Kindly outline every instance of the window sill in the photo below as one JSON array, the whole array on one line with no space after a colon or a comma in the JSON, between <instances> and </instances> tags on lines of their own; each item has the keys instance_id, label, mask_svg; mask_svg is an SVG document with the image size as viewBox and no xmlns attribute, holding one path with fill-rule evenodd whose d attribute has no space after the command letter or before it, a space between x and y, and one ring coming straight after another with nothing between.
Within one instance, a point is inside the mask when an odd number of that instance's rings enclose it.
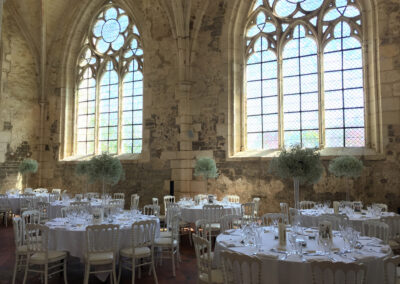
<instances>
[{"instance_id":1,"label":"window sill","mask_svg":"<svg viewBox=\"0 0 400 284\"><path fill-rule=\"evenodd\" d=\"M146 161L144 153L139 153L141 154L127 154L111 155L114 157L118 158L123 164L127 163L135 163L142 162ZM77 163L81 161L84 161L89 160L94 157L100 155L73 155L75 156L70 156L66 158L59 161L61 163Z\"/></svg>"},{"instance_id":2,"label":"window sill","mask_svg":"<svg viewBox=\"0 0 400 284\"><path fill-rule=\"evenodd\" d=\"M379 153L372 149L364 148L360 148L326 148L319 150L320 155L322 160L330 160L335 158L339 156L347 155L352 156L362 156L364 160L384 160L385 158L384 154ZM251 161L266 160L270 160L275 157L279 156L281 152L280 150L248 150L246 151L239 152L228 158L227 161L244 161L242 160Z\"/></svg>"}]
</instances>

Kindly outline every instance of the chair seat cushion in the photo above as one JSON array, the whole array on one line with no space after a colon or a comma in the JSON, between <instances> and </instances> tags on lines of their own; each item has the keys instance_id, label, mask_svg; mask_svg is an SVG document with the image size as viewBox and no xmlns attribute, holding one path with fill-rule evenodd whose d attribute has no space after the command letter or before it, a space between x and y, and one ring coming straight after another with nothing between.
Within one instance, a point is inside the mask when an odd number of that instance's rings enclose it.
<instances>
[{"instance_id":1,"label":"chair seat cushion","mask_svg":"<svg viewBox=\"0 0 400 284\"><path fill-rule=\"evenodd\" d=\"M151 251L150 250L148 247L138 247L140 248L135 248L135 256L136 258L140 258L148 256L150 256ZM130 246L129 248L124 248L120 250L120 255L124 257L130 257L130 259L133 255L133 250Z\"/></svg>"},{"instance_id":2,"label":"chair seat cushion","mask_svg":"<svg viewBox=\"0 0 400 284\"><path fill-rule=\"evenodd\" d=\"M18 246L16 249L17 253L22 254L26 254L27 252L27 245L21 245L23 246Z\"/></svg>"},{"instance_id":3,"label":"chair seat cushion","mask_svg":"<svg viewBox=\"0 0 400 284\"><path fill-rule=\"evenodd\" d=\"M159 238L155 240L154 243L155 246L171 246L171 238ZM173 245L174 247L177 246L177 240L173 240Z\"/></svg>"},{"instance_id":4,"label":"chair seat cushion","mask_svg":"<svg viewBox=\"0 0 400 284\"><path fill-rule=\"evenodd\" d=\"M99 265L103 264L107 264L112 263L114 258L114 254L111 252L93 252L86 256L86 261L92 264Z\"/></svg>"},{"instance_id":5,"label":"chair seat cushion","mask_svg":"<svg viewBox=\"0 0 400 284\"><path fill-rule=\"evenodd\" d=\"M48 251L48 263L53 262L61 260L67 257L67 252L63 251ZM46 253L34 253L30 258L30 262L34 264L39 264L46 263L45 254Z\"/></svg>"},{"instance_id":6,"label":"chair seat cushion","mask_svg":"<svg viewBox=\"0 0 400 284\"><path fill-rule=\"evenodd\" d=\"M170 231L163 231L161 232L160 233L160 238L171 238L172 236L172 232Z\"/></svg>"},{"instance_id":7,"label":"chair seat cushion","mask_svg":"<svg viewBox=\"0 0 400 284\"><path fill-rule=\"evenodd\" d=\"M222 283L224 282L223 279L222 271L218 269L214 269L212 270L211 271L211 279L212 283ZM208 274L204 273L201 273L199 277L201 281L208 283Z\"/></svg>"}]
</instances>

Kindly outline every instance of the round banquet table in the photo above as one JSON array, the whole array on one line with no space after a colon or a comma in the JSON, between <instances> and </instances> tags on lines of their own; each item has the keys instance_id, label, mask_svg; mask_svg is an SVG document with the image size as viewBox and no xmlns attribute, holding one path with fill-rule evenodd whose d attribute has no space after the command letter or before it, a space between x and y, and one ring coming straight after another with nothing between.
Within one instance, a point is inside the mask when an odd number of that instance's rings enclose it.
<instances>
[{"instance_id":1,"label":"round banquet table","mask_svg":"<svg viewBox=\"0 0 400 284\"><path fill-rule=\"evenodd\" d=\"M75 224L73 225L69 223L67 218L57 218L45 223L49 228L49 234L48 238L49 250L61 250L68 251L71 256L78 257L83 261L86 250L86 239L85 235L86 225L82 224ZM122 248L131 246L131 225L135 222L147 220L157 220L156 234L156 238L159 237L160 227L159 220L156 216L138 215L132 216L128 210L123 213L115 216L112 224L116 224L120 225L118 248L118 252Z\"/></svg>"},{"instance_id":2,"label":"round banquet table","mask_svg":"<svg viewBox=\"0 0 400 284\"><path fill-rule=\"evenodd\" d=\"M383 217L394 216L398 214L391 212L382 212L380 216L370 216L366 210L362 210L362 212L357 212L352 215L347 215L349 219L350 225L351 227L360 232L362 232L363 221L364 222L368 220L379 220ZM334 212L332 208L328 208L327 210L323 211L316 209L309 209L301 210L301 218L302 226L307 227L317 227L321 219L321 214L333 214Z\"/></svg>"},{"instance_id":3,"label":"round banquet table","mask_svg":"<svg viewBox=\"0 0 400 284\"><path fill-rule=\"evenodd\" d=\"M197 205L186 203L188 204L182 203L178 203L180 206L181 210L181 216L183 220L184 221L188 223L194 223L198 220L203 218L203 206L204 204ZM224 215L233 214L237 215L241 215L241 205L236 203L214 202L213 205L221 205L224 207L223 212Z\"/></svg>"},{"instance_id":4,"label":"round banquet table","mask_svg":"<svg viewBox=\"0 0 400 284\"><path fill-rule=\"evenodd\" d=\"M75 202L75 200L73 199L71 200L60 200L52 202L49 205L49 209L48 216L49 214L49 219L53 219L55 218L62 217L61 214L61 208L69 206L71 202ZM92 208L97 207L101 207L102 205L102 200L100 199L93 199L90 201L90 205ZM82 200L82 202L87 202L86 198Z\"/></svg>"},{"instance_id":5,"label":"round banquet table","mask_svg":"<svg viewBox=\"0 0 400 284\"><path fill-rule=\"evenodd\" d=\"M13 213L15 214L19 214L20 212L20 195L18 194L7 194L8 200ZM49 200L49 194L47 193L32 193L34 194L33 198L37 198L38 200L39 201L44 202L48 202Z\"/></svg>"},{"instance_id":6,"label":"round banquet table","mask_svg":"<svg viewBox=\"0 0 400 284\"><path fill-rule=\"evenodd\" d=\"M228 230L228 232L221 234L217 237L213 261L214 267L221 267L220 256L220 252L224 250L232 251L260 258L262 262L261 272L262 274L261 279L268 279L268 283L277 284L307 284L312 283L312 274L310 261L332 261L349 263L354 262L364 263L367 267L366 283L370 284L385 283L383 259L392 254L390 247L381 244L379 239L367 237L360 237L359 242L364 246L360 249L355 249L355 252L343 254L338 251L344 247L343 240L335 230L333 233L333 242L331 258L320 252L316 239L308 239L308 234L316 235L318 231L311 229L303 229L303 235L304 239L308 244L303 248L305 261L303 262L298 255L290 255L286 257L287 251L291 251L289 242L286 247L279 248L279 240L275 239L272 227L264 227L262 233L262 244L259 253L256 247L252 246L244 246L241 242L242 238L240 229L234 230Z\"/></svg>"}]
</instances>

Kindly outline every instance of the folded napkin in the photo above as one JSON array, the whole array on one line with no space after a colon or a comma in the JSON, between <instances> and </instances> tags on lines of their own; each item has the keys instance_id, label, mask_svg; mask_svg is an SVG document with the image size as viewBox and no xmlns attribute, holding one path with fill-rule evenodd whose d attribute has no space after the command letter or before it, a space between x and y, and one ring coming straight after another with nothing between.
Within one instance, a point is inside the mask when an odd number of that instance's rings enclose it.
<instances>
[{"instance_id":1,"label":"folded napkin","mask_svg":"<svg viewBox=\"0 0 400 284\"><path fill-rule=\"evenodd\" d=\"M239 243L234 243L226 241L220 241L221 244L227 247L238 247L243 246Z\"/></svg>"}]
</instances>

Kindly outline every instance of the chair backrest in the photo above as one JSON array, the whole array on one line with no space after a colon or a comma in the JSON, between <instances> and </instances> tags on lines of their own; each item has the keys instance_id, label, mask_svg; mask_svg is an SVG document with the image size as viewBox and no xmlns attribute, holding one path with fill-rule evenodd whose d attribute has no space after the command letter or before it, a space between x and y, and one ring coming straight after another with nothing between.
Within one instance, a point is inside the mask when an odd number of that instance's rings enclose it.
<instances>
[{"instance_id":1,"label":"chair backrest","mask_svg":"<svg viewBox=\"0 0 400 284\"><path fill-rule=\"evenodd\" d=\"M63 190L59 189L52 189L52 193L56 193L60 195L61 195L61 191Z\"/></svg>"},{"instance_id":2,"label":"chair backrest","mask_svg":"<svg viewBox=\"0 0 400 284\"><path fill-rule=\"evenodd\" d=\"M375 237L380 239L386 244L388 243L389 229L389 225L383 222L375 220L367 220L362 223L362 233L364 236Z\"/></svg>"},{"instance_id":3,"label":"chair backrest","mask_svg":"<svg viewBox=\"0 0 400 284\"><path fill-rule=\"evenodd\" d=\"M112 199L111 201L110 199L108 205L112 207L115 207L123 209L124 207L124 199Z\"/></svg>"},{"instance_id":4,"label":"chair backrest","mask_svg":"<svg viewBox=\"0 0 400 284\"><path fill-rule=\"evenodd\" d=\"M38 202L37 205L37 210L38 210L40 214L40 218L41 220L49 218L48 217L49 207L49 203L45 202Z\"/></svg>"},{"instance_id":5,"label":"chair backrest","mask_svg":"<svg viewBox=\"0 0 400 284\"><path fill-rule=\"evenodd\" d=\"M398 255L395 256L386 258L385 260L384 258L384 264L385 280L385 284L394 284L399 283L398 278L399 276L400 278L400 274L397 273L398 267L400 263L400 256Z\"/></svg>"},{"instance_id":6,"label":"chair backrest","mask_svg":"<svg viewBox=\"0 0 400 284\"><path fill-rule=\"evenodd\" d=\"M252 257L248 255L238 253L225 250L221 252L220 256L222 264L224 283L247 284L253 284L266 283L261 280L261 268L262 264L261 260L256 257Z\"/></svg>"},{"instance_id":7,"label":"chair backrest","mask_svg":"<svg viewBox=\"0 0 400 284\"><path fill-rule=\"evenodd\" d=\"M86 192L86 197L89 199L97 198L97 200L100 196L99 193L95 192L88 192L87 194Z\"/></svg>"},{"instance_id":8,"label":"chair backrest","mask_svg":"<svg viewBox=\"0 0 400 284\"><path fill-rule=\"evenodd\" d=\"M389 233L388 238L391 240L400 240L400 216L398 215L396 216L392 216L382 217L380 220L385 223L389 225Z\"/></svg>"},{"instance_id":9,"label":"chair backrest","mask_svg":"<svg viewBox=\"0 0 400 284\"><path fill-rule=\"evenodd\" d=\"M205 239L210 242L211 242L211 231L212 233L211 225L212 223L205 219L197 219L195 223L195 232L197 235L198 236Z\"/></svg>"},{"instance_id":10,"label":"chair backrest","mask_svg":"<svg viewBox=\"0 0 400 284\"><path fill-rule=\"evenodd\" d=\"M260 198L258 197L254 197L253 200L254 205L255 203L255 207L254 212L255 216L258 216L259 212Z\"/></svg>"},{"instance_id":11,"label":"chair backrest","mask_svg":"<svg viewBox=\"0 0 400 284\"><path fill-rule=\"evenodd\" d=\"M131 205L130 209L132 210L133 209L137 210L139 207L139 201L140 197L136 194L132 194L131 197Z\"/></svg>"},{"instance_id":12,"label":"chair backrest","mask_svg":"<svg viewBox=\"0 0 400 284\"><path fill-rule=\"evenodd\" d=\"M19 197L19 204L21 211L26 210L33 210L35 207L36 203L35 199L36 199L35 195L31 194L27 193L29 194L20 194Z\"/></svg>"},{"instance_id":13,"label":"chair backrest","mask_svg":"<svg viewBox=\"0 0 400 284\"><path fill-rule=\"evenodd\" d=\"M211 222L219 223L220 220L223 215L223 206L221 205L204 205L202 211L203 215L203 219L205 219Z\"/></svg>"},{"instance_id":14,"label":"chair backrest","mask_svg":"<svg viewBox=\"0 0 400 284\"><path fill-rule=\"evenodd\" d=\"M364 284L366 280L366 266L362 264L352 263L335 262L327 261L312 261L311 264L312 271L314 284L336 283L351 284Z\"/></svg>"},{"instance_id":15,"label":"chair backrest","mask_svg":"<svg viewBox=\"0 0 400 284\"><path fill-rule=\"evenodd\" d=\"M315 202L311 201L300 201L300 209L311 209L315 207Z\"/></svg>"},{"instance_id":16,"label":"chair backrest","mask_svg":"<svg viewBox=\"0 0 400 284\"><path fill-rule=\"evenodd\" d=\"M205 274L209 277L207 283L212 283L212 263L211 250L211 246L208 240L197 235L198 234L193 234L192 236L195 249L197 265L198 276L200 280L200 275Z\"/></svg>"},{"instance_id":17,"label":"chair backrest","mask_svg":"<svg viewBox=\"0 0 400 284\"><path fill-rule=\"evenodd\" d=\"M164 203L164 209L165 215L167 215L168 205L170 203L175 203L175 196L169 195L167 195L163 197Z\"/></svg>"},{"instance_id":18,"label":"chair backrest","mask_svg":"<svg viewBox=\"0 0 400 284\"><path fill-rule=\"evenodd\" d=\"M24 211L21 216L23 223L24 228L25 228L27 224L39 224L40 222L40 212L37 210L26 210L28 211Z\"/></svg>"},{"instance_id":19,"label":"chair backrest","mask_svg":"<svg viewBox=\"0 0 400 284\"><path fill-rule=\"evenodd\" d=\"M159 201L158 198L154 197L152 199L152 204L155 205L159 205Z\"/></svg>"},{"instance_id":20,"label":"chair backrest","mask_svg":"<svg viewBox=\"0 0 400 284\"><path fill-rule=\"evenodd\" d=\"M237 229L241 227L242 221L242 216L238 215L229 214L229 215L222 216L222 217L220 220L220 228L221 232L225 232L227 230L233 229Z\"/></svg>"},{"instance_id":21,"label":"chair backrest","mask_svg":"<svg viewBox=\"0 0 400 284\"><path fill-rule=\"evenodd\" d=\"M165 217L166 217L167 228L170 228L170 223L172 219L172 217L176 216L180 216L181 214L179 205L176 203L168 203L167 206L167 213Z\"/></svg>"},{"instance_id":22,"label":"chair backrest","mask_svg":"<svg viewBox=\"0 0 400 284\"><path fill-rule=\"evenodd\" d=\"M144 247L148 247L153 246L154 242L155 234L156 230L157 222L156 220L147 220L143 221L135 222L132 225L131 236L132 244L131 242L132 248Z\"/></svg>"},{"instance_id":23,"label":"chair backrest","mask_svg":"<svg viewBox=\"0 0 400 284\"><path fill-rule=\"evenodd\" d=\"M263 225L266 226L276 225L279 223L284 223L286 224L287 222L285 214L281 213L265 213L261 218Z\"/></svg>"},{"instance_id":24,"label":"chair backrest","mask_svg":"<svg viewBox=\"0 0 400 284\"><path fill-rule=\"evenodd\" d=\"M175 215L171 217L169 223L169 227L171 231L172 236L171 241L171 245L175 239L179 244L180 236L179 238L179 233L180 223L181 219L179 215Z\"/></svg>"},{"instance_id":25,"label":"chair backrest","mask_svg":"<svg viewBox=\"0 0 400 284\"><path fill-rule=\"evenodd\" d=\"M27 249L29 254L38 253L43 253L44 255L45 261L48 262L48 235L49 229L47 226L38 224L27 224L25 230L26 239L27 243Z\"/></svg>"},{"instance_id":26,"label":"chair backrest","mask_svg":"<svg viewBox=\"0 0 400 284\"><path fill-rule=\"evenodd\" d=\"M59 200L60 196L60 194L56 193L52 192L54 193L49 193L49 201L50 203L55 201Z\"/></svg>"},{"instance_id":27,"label":"chair backrest","mask_svg":"<svg viewBox=\"0 0 400 284\"><path fill-rule=\"evenodd\" d=\"M119 225L107 224L100 225L91 225L86 227L86 247L87 253L98 252L111 252L116 253L118 247L119 233Z\"/></svg>"},{"instance_id":28,"label":"chair backrest","mask_svg":"<svg viewBox=\"0 0 400 284\"><path fill-rule=\"evenodd\" d=\"M24 243L23 223L21 217L14 217L13 220L13 228L14 234L15 246L16 248L22 246Z\"/></svg>"},{"instance_id":29,"label":"chair backrest","mask_svg":"<svg viewBox=\"0 0 400 284\"><path fill-rule=\"evenodd\" d=\"M372 204L372 208L373 207L375 206L380 208L381 210L381 212L386 212L388 211L388 207L387 204L381 203L376 203Z\"/></svg>"},{"instance_id":30,"label":"chair backrest","mask_svg":"<svg viewBox=\"0 0 400 284\"><path fill-rule=\"evenodd\" d=\"M246 203L242 204L241 205L241 212L243 219L244 219L248 221L254 221L255 217L254 213L255 209L255 203L251 202Z\"/></svg>"},{"instance_id":31,"label":"chair backrest","mask_svg":"<svg viewBox=\"0 0 400 284\"><path fill-rule=\"evenodd\" d=\"M320 221L327 221L331 222L333 231L334 230L340 230L340 226L342 226L349 222L347 221L349 220L347 216L343 214L321 214L319 218Z\"/></svg>"},{"instance_id":32,"label":"chair backrest","mask_svg":"<svg viewBox=\"0 0 400 284\"><path fill-rule=\"evenodd\" d=\"M160 206L151 204L149 205L145 205L143 208L143 214L146 215L153 215L158 217L160 213Z\"/></svg>"},{"instance_id":33,"label":"chair backrest","mask_svg":"<svg viewBox=\"0 0 400 284\"><path fill-rule=\"evenodd\" d=\"M229 202L234 203L240 203L240 197L237 195L228 195L227 198Z\"/></svg>"},{"instance_id":34,"label":"chair backrest","mask_svg":"<svg viewBox=\"0 0 400 284\"><path fill-rule=\"evenodd\" d=\"M123 193L114 193L113 198L116 199L125 199L125 194Z\"/></svg>"}]
</instances>

